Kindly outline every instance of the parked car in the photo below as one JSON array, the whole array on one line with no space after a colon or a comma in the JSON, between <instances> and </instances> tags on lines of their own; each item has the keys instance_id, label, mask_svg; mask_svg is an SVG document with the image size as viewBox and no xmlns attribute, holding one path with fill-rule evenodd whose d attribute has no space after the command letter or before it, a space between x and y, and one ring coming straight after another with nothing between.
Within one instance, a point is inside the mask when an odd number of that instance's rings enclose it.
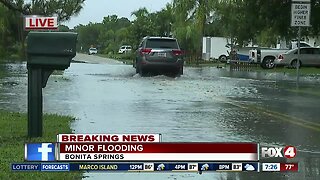
<instances>
[{"instance_id":1,"label":"parked car","mask_svg":"<svg viewBox=\"0 0 320 180\"><path fill-rule=\"evenodd\" d=\"M179 46L177 39L169 37L145 37L141 42L136 52L136 57L134 63L134 67L136 68L136 72L143 76L146 71L151 71L168 70L178 75L183 75L183 68L184 60L182 51Z\"/></svg>"},{"instance_id":2,"label":"parked car","mask_svg":"<svg viewBox=\"0 0 320 180\"><path fill-rule=\"evenodd\" d=\"M298 66L316 66L320 67L320 48L308 47L304 47L300 48L300 58L298 62L298 50L297 48L289 51L285 53L279 55L277 59L275 60L275 64L278 65L286 66L297 67L297 63L299 62Z\"/></svg>"},{"instance_id":3,"label":"parked car","mask_svg":"<svg viewBox=\"0 0 320 180\"><path fill-rule=\"evenodd\" d=\"M118 52L120 54L127 53L131 52L132 48L132 47L128 45L123 45L125 46L121 46Z\"/></svg>"},{"instance_id":4,"label":"parked car","mask_svg":"<svg viewBox=\"0 0 320 180\"><path fill-rule=\"evenodd\" d=\"M89 51L88 55L89 54L90 55L99 53L97 52L99 51L95 48L90 48Z\"/></svg>"},{"instance_id":5,"label":"parked car","mask_svg":"<svg viewBox=\"0 0 320 180\"><path fill-rule=\"evenodd\" d=\"M261 67L265 69L270 69L274 68L275 64L275 60L279 55L291 50L291 48L295 49L297 46L297 42L293 41L290 45L290 48L283 49L271 48L258 48L249 51L249 62L253 63L260 64ZM305 42L301 42L300 45L300 47L311 47L311 45Z\"/></svg>"}]
</instances>

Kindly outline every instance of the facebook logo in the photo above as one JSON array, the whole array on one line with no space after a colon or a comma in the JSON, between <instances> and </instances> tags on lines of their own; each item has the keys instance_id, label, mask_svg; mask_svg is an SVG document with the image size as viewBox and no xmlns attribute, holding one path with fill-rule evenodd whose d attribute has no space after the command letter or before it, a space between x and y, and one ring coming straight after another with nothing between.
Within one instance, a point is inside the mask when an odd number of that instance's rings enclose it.
<instances>
[{"instance_id":1,"label":"facebook logo","mask_svg":"<svg viewBox=\"0 0 320 180\"><path fill-rule=\"evenodd\" d=\"M30 161L54 161L55 159L55 145L52 143L39 143L35 144L35 143L33 144L26 144L25 147L25 160Z\"/></svg>"}]
</instances>

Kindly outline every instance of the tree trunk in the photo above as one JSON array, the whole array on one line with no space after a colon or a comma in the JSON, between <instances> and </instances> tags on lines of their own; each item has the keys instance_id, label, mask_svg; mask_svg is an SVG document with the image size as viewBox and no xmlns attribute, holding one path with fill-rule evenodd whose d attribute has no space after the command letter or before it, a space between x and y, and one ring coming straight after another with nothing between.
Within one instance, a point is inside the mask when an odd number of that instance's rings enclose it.
<instances>
[{"instance_id":1,"label":"tree trunk","mask_svg":"<svg viewBox=\"0 0 320 180\"><path fill-rule=\"evenodd\" d=\"M202 52L203 44L202 44L204 33L205 35L205 27L207 16L206 17L207 10L208 10L206 6L208 5L208 4L207 0L199 0L199 8L198 6L199 16L200 16L198 20L199 26L199 42L200 46L199 50L198 48L196 53L198 57L197 60L197 65L199 65L199 59L202 59Z\"/></svg>"},{"instance_id":2,"label":"tree trunk","mask_svg":"<svg viewBox=\"0 0 320 180\"><path fill-rule=\"evenodd\" d=\"M22 59L26 60L27 58L25 46L25 36L23 30L22 32L22 36L21 47L21 51Z\"/></svg>"},{"instance_id":3,"label":"tree trunk","mask_svg":"<svg viewBox=\"0 0 320 180\"><path fill-rule=\"evenodd\" d=\"M21 59L24 60L26 59L25 43L25 37L26 39L23 25L23 16L21 13L20 16L18 18L18 26L19 40L21 44L20 43L21 47L19 48L21 48L19 52L18 52Z\"/></svg>"}]
</instances>

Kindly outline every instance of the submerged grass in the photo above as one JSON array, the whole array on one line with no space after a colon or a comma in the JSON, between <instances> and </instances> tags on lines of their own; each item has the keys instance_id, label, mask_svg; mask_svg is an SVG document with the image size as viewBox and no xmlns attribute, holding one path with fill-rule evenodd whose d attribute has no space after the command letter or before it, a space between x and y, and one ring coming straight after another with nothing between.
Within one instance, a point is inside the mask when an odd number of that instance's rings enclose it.
<instances>
[{"instance_id":1,"label":"submerged grass","mask_svg":"<svg viewBox=\"0 0 320 180\"><path fill-rule=\"evenodd\" d=\"M312 67L301 67L299 70L299 74L302 75L313 75L320 76L320 68ZM268 70L262 69L259 70L265 71L276 72L280 73L284 73L292 75L296 75L297 71L298 70L290 68L282 67L276 67L276 68Z\"/></svg>"}]
</instances>

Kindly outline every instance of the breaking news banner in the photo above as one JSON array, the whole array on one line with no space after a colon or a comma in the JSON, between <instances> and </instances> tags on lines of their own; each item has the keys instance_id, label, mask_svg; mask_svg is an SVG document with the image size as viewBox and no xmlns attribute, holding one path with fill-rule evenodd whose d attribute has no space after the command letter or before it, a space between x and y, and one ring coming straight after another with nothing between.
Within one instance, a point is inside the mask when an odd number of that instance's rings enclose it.
<instances>
[{"instance_id":1,"label":"breaking news banner","mask_svg":"<svg viewBox=\"0 0 320 180\"><path fill-rule=\"evenodd\" d=\"M159 143L57 143L58 149L56 160L61 161L258 161L258 145L255 143L203 143L199 142L191 143L166 143L163 142Z\"/></svg>"},{"instance_id":2,"label":"breaking news banner","mask_svg":"<svg viewBox=\"0 0 320 180\"><path fill-rule=\"evenodd\" d=\"M37 15L31 15L29 16L24 16L24 28L26 31L31 30L58 30L58 17L45 17Z\"/></svg>"},{"instance_id":3,"label":"breaking news banner","mask_svg":"<svg viewBox=\"0 0 320 180\"><path fill-rule=\"evenodd\" d=\"M298 163L262 163L262 171L265 172L298 172Z\"/></svg>"},{"instance_id":4,"label":"breaking news banner","mask_svg":"<svg viewBox=\"0 0 320 180\"><path fill-rule=\"evenodd\" d=\"M83 142L87 143L96 142L147 142L145 143L150 142L152 143L157 142L161 142L161 134L58 134L57 137L57 142L73 143L74 142L78 143Z\"/></svg>"},{"instance_id":5,"label":"breaking news banner","mask_svg":"<svg viewBox=\"0 0 320 180\"><path fill-rule=\"evenodd\" d=\"M142 142L146 143L155 142L161 142L161 134L58 134L57 137L57 142L66 142L70 143L75 142L84 142L88 143L101 142ZM30 143L25 145L25 161L55 161L57 156L59 152L55 143Z\"/></svg>"},{"instance_id":6,"label":"breaking news banner","mask_svg":"<svg viewBox=\"0 0 320 180\"><path fill-rule=\"evenodd\" d=\"M264 158L268 158L272 157L276 158L278 157L280 158L284 157L288 159L291 159L296 157L297 153L297 149L293 146L287 146L283 147L261 147L261 157Z\"/></svg>"},{"instance_id":7,"label":"breaking news banner","mask_svg":"<svg viewBox=\"0 0 320 180\"><path fill-rule=\"evenodd\" d=\"M113 142L107 143L34 143L25 145L25 161L94 161L143 161L185 161L258 161L258 145L255 143L162 143L164 142L156 143L148 143L144 142L140 143L117 143Z\"/></svg>"},{"instance_id":8,"label":"breaking news banner","mask_svg":"<svg viewBox=\"0 0 320 180\"><path fill-rule=\"evenodd\" d=\"M108 172L122 171L133 172L188 172L197 172L201 171L214 172L237 172L246 171L255 172L259 172L259 163L257 162L234 163L230 162L226 163L214 163L210 162L206 163L166 163L168 162L162 163L157 163L38 163L26 164L28 163L20 164L12 164L11 168L13 172L14 171L41 171L50 172L73 171L84 171L89 172L93 171Z\"/></svg>"}]
</instances>

